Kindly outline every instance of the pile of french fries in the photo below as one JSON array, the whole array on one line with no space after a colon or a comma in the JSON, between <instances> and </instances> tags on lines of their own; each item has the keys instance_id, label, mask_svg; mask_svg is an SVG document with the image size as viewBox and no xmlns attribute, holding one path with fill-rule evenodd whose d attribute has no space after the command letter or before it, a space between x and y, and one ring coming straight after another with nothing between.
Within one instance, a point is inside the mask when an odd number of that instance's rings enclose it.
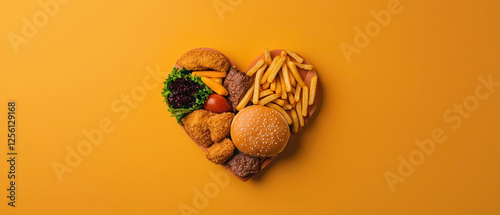
<instances>
[{"instance_id":1,"label":"pile of french fries","mask_svg":"<svg viewBox=\"0 0 500 215\"><path fill-rule=\"evenodd\" d=\"M254 77L254 83L246 93L237 106L238 111L246 107L249 102L255 104L268 106L280 112L285 118L288 124L292 126L292 133L298 132L299 128L304 126L304 117L307 117L308 111L308 106L314 104L318 77L316 76L312 77L310 85L310 89L306 85L297 68L298 67L305 70L310 70L314 67L309 64L303 64L304 59L297 54L290 50L282 51L279 56L275 56L272 60L269 50L265 48L264 59L259 60L245 75Z\"/></svg>"}]
</instances>

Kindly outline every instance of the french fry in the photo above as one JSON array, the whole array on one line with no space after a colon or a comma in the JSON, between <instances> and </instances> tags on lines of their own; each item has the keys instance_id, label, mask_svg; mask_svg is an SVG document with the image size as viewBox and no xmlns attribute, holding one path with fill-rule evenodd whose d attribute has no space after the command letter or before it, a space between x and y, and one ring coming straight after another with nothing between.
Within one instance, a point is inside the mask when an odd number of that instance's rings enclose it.
<instances>
[{"instance_id":1,"label":"french fry","mask_svg":"<svg viewBox=\"0 0 500 215\"><path fill-rule=\"evenodd\" d=\"M271 89L266 89L268 90L261 91L259 94L259 98L261 98L267 96L271 94L275 94L274 93Z\"/></svg>"},{"instance_id":2,"label":"french fry","mask_svg":"<svg viewBox=\"0 0 500 215\"><path fill-rule=\"evenodd\" d=\"M248 76L253 76L262 65L263 67L264 61L264 59L262 59L258 61L246 74Z\"/></svg>"},{"instance_id":3,"label":"french fry","mask_svg":"<svg viewBox=\"0 0 500 215\"><path fill-rule=\"evenodd\" d=\"M236 108L236 110L240 111L242 109L246 106L252 97L254 90L254 85L252 85L248 90L242 99L238 104Z\"/></svg>"},{"instance_id":4,"label":"french fry","mask_svg":"<svg viewBox=\"0 0 500 215\"><path fill-rule=\"evenodd\" d=\"M270 83L270 89L275 92L276 90L276 79L274 80Z\"/></svg>"},{"instance_id":5,"label":"french fry","mask_svg":"<svg viewBox=\"0 0 500 215\"><path fill-rule=\"evenodd\" d=\"M272 103L268 103L268 104L265 105L269 107L270 107L276 110L282 114L287 122L288 125L291 125L293 122L292 118L288 115L284 109L278 105Z\"/></svg>"},{"instance_id":6,"label":"french fry","mask_svg":"<svg viewBox=\"0 0 500 215\"><path fill-rule=\"evenodd\" d=\"M270 83L273 81L280 70L282 66L286 60L286 52L282 50L280 58L276 65L273 68L273 69L269 75L267 79L267 82Z\"/></svg>"},{"instance_id":7,"label":"french fry","mask_svg":"<svg viewBox=\"0 0 500 215\"><path fill-rule=\"evenodd\" d=\"M303 64L295 62L294 63L295 65L300 68L306 70L312 70L313 66L309 64Z\"/></svg>"},{"instance_id":8,"label":"french fry","mask_svg":"<svg viewBox=\"0 0 500 215\"><path fill-rule=\"evenodd\" d=\"M279 79L278 79L280 83L281 93L281 98L283 99L287 99L287 92L285 88L285 82L284 84L285 80L284 82L283 72L280 72L279 75Z\"/></svg>"},{"instance_id":9,"label":"french fry","mask_svg":"<svg viewBox=\"0 0 500 215\"><path fill-rule=\"evenodd\" d=\"M299 129L299 124L298 117L296 111L292 109L293 110L290 110L292 121L292 131L293 133L297 133Z\"/></svg>"},{"instance_id":10,"label":"french fry","mask_svg":"<svg viewBox=\"0 0 500 215\"><path fill-rule=\"evenodd\" d=\"M288 72L290 78L290 82L292 87L296 87L296 81L291 73L291 72L289 69Z\"/></svg>"},{"instance_id":11,"label":"french fry","mask_svg":"<svg viewBox=\"0 0 500 215\"><path fill-rule=\"evenodd\" d=\"M254 86L253 91L254 89L253 96L253 101L252 99L253 104L257 104L259 100L260 83L260 79L262 75L264 72L263 66L262 68L258 70L255 76L254 82Z\"/></svg>"},{"instance_id":12,"label":"french fry","mask_svg":"<svg viewBox=\"0 0 500 215\"><path fill-rule=\"evenodd\" d=\"M284 106L285 102L284 100L278 98L278 99L273 100L272 102L277 104L281 106Z\"/></svg>"},{"instance_id":13,"label":"french fry","mask_svg":"<svg viewBox=\"0 0 500 215\"><path fill-rule=\"evenodd\" d=\"M281 99L288 99L288 93L287 92L282 90L281 95Z\"/></svg>"},{"instance_id":14,"label":"french fry","mask_svg":"<svg viewBox=\"0 0 500 215\"><path fill-rule=\"evenodd\" d=\"M300 94L301 90L301 87L297 86L296 89L296 91L294 93L294 98L295 102L298 102L300 98L301 92Z\"/></svg>"},{"instance_id":15,"label":"french fry","mask_svg":"<svg viewBox=\"0 0 500 215\"><path fill-rule=\"evenodd\" d=\"M293 95L292 92L288 92L287 95L289 102L292 106L295 104L295 100Z\"/></svg>"},{"instance_id":16,"label":"french fry","mask_svg":"<svg viewBox=\"0 0 500 215\"><path fill-rule=\"evenodd\" d=\"M215 92L220 95L225 96L229 93L228 92L222 85L207 77L203 76L202 75L201 79L203 83L204 83Z\"/></svg>"},{"instance_id":17,"label":"french fry","mask_svg":"<svg viewBox=\"0 0 500 215\"><path fill-rule=\"evenodd\" d=\"M282 69L282 73L280 73L280 77L282 84L284 81L284 84L286 92L290 92L292 87L291 84L289 75L288 66L285 64L283 64Z\"/></svg>"},{"instance_id":18,"label":"french fry","mask_svg":"<svg viewBox=\"0 0 500 215\"><path fill-rule=\"evenodd\" d=\"M227 76L227 72L209 71L194 71L190 74L193 76L195 76L195 75L200 77L202 76L206 77L210 77L223 78Z\"/></svg>"},{"instance_id":19,"label":"french fry","mask_svg":"<svg viewBox=\"0 0 500 215\"><path fill-rule=\"evenodd\" d=\"M296 103L296 109L298 116L299 126L302 127L304 126L304 119L302 115L301 114L302 110L302 106L300 101Z\"/></svg>"},{"instance_id":20,"label":"french fry","mask_svg":"<svg viewBox=\"0 0 500 215\"><path fill-rule=\"evenodd\" d=\"M265 61L267 65L271 65L272 61L271 56L269 49L265 49L264 56L265 54Z\"/></svg>"},{"instance_id":21,"label":"french fry","mask_svg":"<svg viewBox=\"0 0 500 215\"><path fill-rule=\"evenodd\" d=\"M276 79L276 94L280 94L282 91L282 86L280 78L276 78L275 81Z\"/></svg>"},{"instance_id":22,"label":"french fry","mask_svg":"<svg viewBox=\"0 0 500 215\"><path fill-rule=\"evenodd\" d=\"M304 59L294 52L288 49L286 49L286 51L288 54L290 56L296 60L297 62L302 63Z\"/></svg>"},{"instance_id":23,"label":"french fry","mask_svg":"<svg viewBox=\"0 0 500 215\"><path fill-rule=\"evenodd\" d=\"M270 83L267 83L267 82L263 84L262 87L263 90L266 90L270 88Z\"/></svg>"},{"instance_id":24,"label":"french fry","mask_svg":"<svg viewBox=\"0 0 500 215\"><path fill-rule=\"evenodd\" d=\"M288 63L287 61L287 64L290 70L298 85L302 86L301 87L305 86L305 84L298 71L294 63L294 62L289 61Z\"/></svg>"},{"instance_id":25,"label":"french fry","mask_svg":"<svg viewBox=\"0 0 500 215\"><path fill-rule=\"evenodd\" d=\"M302 116L305 117L307 116L308 108L308 101L309 103L308 97L309 93L308 95L308 88L307 86L302 88Z\"/></svg>"},{"instance_id":26,"label":"french fry","mask_svg":"<svg viewBox=\"0 0 500 215\"><path fill-rule=\"evenodd\" d=\"M286 110L291 110L292 109L292 105L288 104L284 104L286 105L283 105L283 109Z\"/></svg>"},{"instance_id":27,"label":"french fry","mask_svg":"<svg viewBox=\"0 0 500 215\"><path fill-rule=\"evenodd\" d=\"M310 89L309 95L309 99L308 103L309 105L313 105L314 103L316 90L318 78L319 77L315 76L311 78Z\"/></svg>"},{"instance_id":28,"label":"french fry","mask_svg":"<svg viewBox=\"0 0 500 215\"><path fill-rule=\"evenodd\" d=\"M263 74L267 67L267 64L264 64L263 66L259 68L255 74L259 72L260 71L262 71L262 75Z\"/></svg>"},{"instance_id":29,"label":"french fry","mask_svg":"<svg viewBox=\"0 0 500 215\"><path fill-rule=\"evenodd\" d=\"M212 77L213 78L209 78L220 84L222 84L222 78L218 78Z\"/></svg>"},{"instance_id":30,"label":"french fry","mask_svg":"<svg viewBox=\"0 0 500 215\"><path fill-rule=\"evenodd\" d=\"M277 64L281 57L280 56L276 56L273 60L270 66L269 66L264 74L260 80L260 84L263 84L267 82L267 79L272 71L275 65Z\"/></svg>"},{"instance_id":31,"label":"french fry","mask_svg":"<svg viewBox=\"0 0 500 215\"><path fill-rule=\"evenodd\" d=\"M273 94L271 95L270 95L260 100L259 100L257 104L261 105L265 105L270 102L280 97L281 96L277 94Z\"/></svg>"}]
</instances>

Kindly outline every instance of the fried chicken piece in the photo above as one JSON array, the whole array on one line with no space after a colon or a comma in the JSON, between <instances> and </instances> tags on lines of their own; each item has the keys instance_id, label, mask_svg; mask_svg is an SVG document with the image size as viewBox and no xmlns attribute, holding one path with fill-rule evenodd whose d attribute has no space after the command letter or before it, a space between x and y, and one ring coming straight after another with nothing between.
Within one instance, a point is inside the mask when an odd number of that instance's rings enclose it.
<instances>
[{"instance_id":1,"label":"fried chicken piece","mask_svg":"<svg viewBox=\"0 0 500 215\"><path fill-rule=\"evenodd\" d=\"M212 116L216 114L206 110L196 110L185 116L182 120L183 123L187 132L191 137L194 140L198 143L204 146L209 147L213 142L210 137L210 132L208 124L208 119Z\"/></svg>"},{"instance_id":2,"label":"fried chicken piece","mask_svg":"<svg viewBox=\"0 0 500 215\"><path fill-rule=\"evenodd\" d=\"M227 138L223 140L223 141L215 143L205 151L207 159L216 164L222 164L226 162L233 154L235 147L232 141L228 138Z\"/></svg>"},{"instance_id":3,"label":"fried chicken piece","mask_svg":"<svg viewBox=\"0 0 500 215\"><path fill-rule=\"evenodd\" d=\"M221 54L217 52L212 50L200 49L193 49L183 54L177 62L177 64L183 67L188 70L207 70L209 69L222 72L227 72L230 66L228 60Z\"/></svg>"},{"instance_id":4,"label":"fried chicken piece","mask_svg":"<svg viewBox=\"0 0 500 215\"><path fill-rule=\"evenodd\" d=\"M257 173L260 169L261 163L262 162L261 158L253 157L240 152L232 158L228 163L230 166L231 170L233 170L237 175L241 177L245 177L249 175L249 174L253 174Z\"/></svg>"},{"instance_id":5,"label":"fried chicken piece","mask_svg":"<svg viewBox=\"0 0 500 215\"><path fill-rule=\"evenodd\" d=\"M218 142L229 136L230 134L231 123L235 115L234 113L226 112L225 113L217 114L213 116L211 116L208 120L208 124L212 141L214 142Z\"/></svg>"}]
</instances>

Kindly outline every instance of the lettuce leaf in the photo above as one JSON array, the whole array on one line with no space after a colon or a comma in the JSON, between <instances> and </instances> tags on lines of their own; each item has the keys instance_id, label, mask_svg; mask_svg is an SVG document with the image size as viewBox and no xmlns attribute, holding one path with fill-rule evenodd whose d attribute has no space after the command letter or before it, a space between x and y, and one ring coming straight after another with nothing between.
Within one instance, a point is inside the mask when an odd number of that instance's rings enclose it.
<instances>
[{"instance_id":1,"label":"lettuce leaf","mask_svg":"<svg viewBox=\"0 0 500 215\"><path fill-rule=\"evenodd\" d=\"M171 112L171 116L176 118L178 124L183 125L182 121L181 121L184 116L195 110L201 109L206 101L209 95L214 92L205 84L201 81L201 77L189 75L192 72L184 69L179 70L177 67L174 67L172 71L169 75L164 83L164 87L162 91L162 96L164 97L164 101L169 107L168 111ZM170 83L179 78L188 79L203 87L199 92L193 95L195 98L195 104L190 107L183 106L182 108L173 108L168 102L168 97L174 93L170 87Z\"/></svg>"}]
</instances>

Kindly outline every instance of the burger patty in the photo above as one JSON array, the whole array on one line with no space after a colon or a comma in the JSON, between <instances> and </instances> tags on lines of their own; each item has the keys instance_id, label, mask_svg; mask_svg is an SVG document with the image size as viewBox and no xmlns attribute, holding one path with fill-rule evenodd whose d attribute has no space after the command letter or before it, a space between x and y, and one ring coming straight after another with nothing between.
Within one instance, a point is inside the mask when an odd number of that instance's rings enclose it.
<instances>
[{"instance_id":1,"label":"burger patty","mask_svg":"<svg viewBox=\"0 0 500 215\"><path fill-rule=\"evenodd\" d=\"M245 73L239 71L234 67L232 67L229 72L223 84L223 85L228 91L228 99L231 106L232 106L233 112L237 112L236 108L239 102L242 98L248 89L251 87L252 83L252 77L247 76Z\"/></svg>"},{"instance_id":2,"label":"burger patty","mask_svg":"<svg viewBox=\"0 0 500 215\"><path fill-rule=\"evenodd\" d=\"M258 158L246 155L246 154L240 152L232 158L228 163L230 167L237 175L241 177L245 177L249 175L249 174L253 174L257 173L260 169L261 163L262 162L261 158Z\"/></svg>"}]
</instances>

